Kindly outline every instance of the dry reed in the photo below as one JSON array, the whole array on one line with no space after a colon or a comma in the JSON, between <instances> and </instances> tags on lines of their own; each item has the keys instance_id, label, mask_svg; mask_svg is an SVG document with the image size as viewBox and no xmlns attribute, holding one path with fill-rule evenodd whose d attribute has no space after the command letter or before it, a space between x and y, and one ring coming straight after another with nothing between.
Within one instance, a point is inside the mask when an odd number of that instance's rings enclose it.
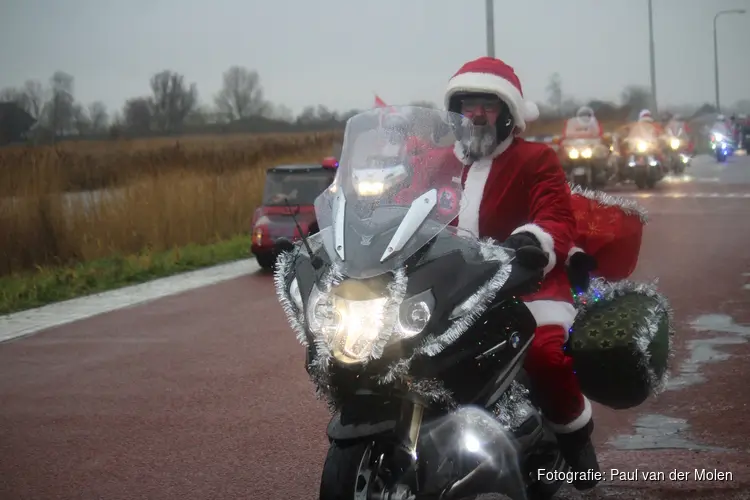
<instances>
[{"instance_id":1,"label":"dry reed","mask_svg":"<svg viewBox=\"0 0 750 500\"><path fill-rule=\"evenodd\" d=\"M260 202L266 169L279 163L314 162L331 153L334 142L340 140L341 133L266 136L263 140L251 139L245 142L216 140L212 149L205 141L200 147L183 138L171 146L153 147L143 144L136 148L110 143L87 143L78 147L5 149L0 156L0 267L0 276L37 267L87 261L103 257L136 253L146 249L157 251L191 243L210 243L248 231L253 212Z\"/></svg>"}]
</instances>

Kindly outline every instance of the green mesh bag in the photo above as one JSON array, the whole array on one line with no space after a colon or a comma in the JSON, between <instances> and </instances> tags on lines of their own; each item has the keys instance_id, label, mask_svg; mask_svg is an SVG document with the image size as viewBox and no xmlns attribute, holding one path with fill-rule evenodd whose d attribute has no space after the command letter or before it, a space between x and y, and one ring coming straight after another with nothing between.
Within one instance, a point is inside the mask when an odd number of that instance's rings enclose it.
<instances>
[{"instance_id":1,"label":"green mesh bag","mask_svg":"<svg viewBox=\"0 0 750 500\"><path fill-rule=\"evenodd\" d=\"M666 383L673 331L673 321L671 308L666 298L656 291L655 285L625 281L610 283L595 279L588 293L576 296L576 306L579 311L571 331L568 347L582 391L589 399L614 409L627 409L641 404L651 395L661 391Z\"/></svg>"}]
</instances>

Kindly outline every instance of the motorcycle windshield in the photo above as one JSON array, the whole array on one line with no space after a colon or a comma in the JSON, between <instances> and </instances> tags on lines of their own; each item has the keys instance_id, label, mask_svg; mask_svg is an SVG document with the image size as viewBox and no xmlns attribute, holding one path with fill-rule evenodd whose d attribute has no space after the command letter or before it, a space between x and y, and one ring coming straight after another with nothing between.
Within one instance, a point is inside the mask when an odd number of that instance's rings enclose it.
<instances>
[{"instance_id":1,"label":"motorcycle windshield","mask_svg":"<svg viewBox=\"0 0 750 500\"><path fill-rule=\"evenodd\" d=\"M346 277L361 279L372 277L396 269L430 241L458 216L461 210L463 164L456 159L453 148L460 137L468 137L474 132L471 122L457 114L434 109L411 106L391 106L363 112L349 119L346 127L338 170L332 185L316 198L315 209L325 250Z\"/></svg>"}]
</instances>

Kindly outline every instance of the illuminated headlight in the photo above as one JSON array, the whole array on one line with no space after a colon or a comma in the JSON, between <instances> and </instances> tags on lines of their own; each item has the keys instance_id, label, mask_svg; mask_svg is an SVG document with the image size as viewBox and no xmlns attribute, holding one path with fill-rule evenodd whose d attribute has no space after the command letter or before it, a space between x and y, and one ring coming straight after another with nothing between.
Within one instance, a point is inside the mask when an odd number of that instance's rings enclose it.
<instances>
[{"instance_id":1,"label":"illuminated headlight","mask_svg":"<svg viewBox=\"0 0 750 500\"><path fill-rule=\"evenodd\" d=\"M357 191L360 196L377 196L383 193L385 186L383 182L362 181L362 182L357 183Z\"/></svg>"},{"instance_id":2,"label":"illuminated headlight","mask_svg":"<svg viewBox=\"0 0 750 500\"><path fill-rule=\"evenodd\" d=\"M592 158L593 152L591 148L587 148L582 151L581 156L586 159Z\"/></svg>"},{"instance_id":3,"label":"illuminated headlight","mask_svg":"<svg viewBox=\"0 0 750 500\"><path fill-rule=\"evenodd\" d=\"M648 150L648 143L647 143L644 141L638 141L636 146L638 151L642 153Z\"/></svg>"},{"instance_id":4,"label":"illuminated headlight","mask_svg":"<svg viewBox=\"0 0 750 500\"><path fill-rule=\"evenodd\" d=\"M649 157L648 160L650 166L654 167L658 165L658 161L653 157Z\"/></svg>"},{"instance_id":5,"label":"illuminated headlight","mask_svg":"<svg viewBox=\"0 0 750 500\"><path fill-rule=\"evenodd\" d=\"M578 159L580 155L579 151L576 149L571 149L568 151L568 155L570 159Z\"/></svg>"},{"instance_id":6,"label":"illuminated headlight","mask_svg":"<svg viewBox=\"0 0 750 500\"><path fill-rule=\"evenodd\" d=\"M679 139L675 138L673 138L672 140L671 138L670 145L673 150L679 149L681 141Z\"/></svg>"},{"instance_id":7,"label":"illuminated headlight","mask_svg":"<svg viewBox=\"0 0 750 500\"><path fill-rule=\"evenodd\" d=\"M715 133L714 136L714 141L719 142L724 140L725 139L723 135L719 133Z\"/></svg>"},{"instance_id":8,"label":"illuminated headlight","mask_svg":"<svg viewBox=\"0 0 750 500\"><path fill-rule=\"evenodd\" d=\"M384 327L388 322L386 306L388 301L387 297L365 300L355 300L345 299L330 293L324 293L314 286L307 305L307 319L308 327L314 335L323 337L328 345L334 358L340 362L347 364L363 363L372 357L373 351L381 336L388 326ZM421 333L429 323L434 302L431 292L427 291L403 301L399 308L393 335L386 339L390 343L413 337Z\"/></svg>"},{"instance_id":9,"label":"illuminated headlight","mask_svg":"<svg viewBox=\"0 0 750 500\"><path fill-rule=\"evenodd\" d=\"M685 154L681 155L681 159L683 163L687 164L689 162L690 158L688 155L683 155Z\"/></svg>"}]
</instances>

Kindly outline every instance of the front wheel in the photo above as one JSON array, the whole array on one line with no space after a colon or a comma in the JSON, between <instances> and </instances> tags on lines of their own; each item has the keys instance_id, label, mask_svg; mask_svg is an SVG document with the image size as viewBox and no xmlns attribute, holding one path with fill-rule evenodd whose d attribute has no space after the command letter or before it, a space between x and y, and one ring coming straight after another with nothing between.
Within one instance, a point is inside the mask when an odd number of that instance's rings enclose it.
<instances>
[{"instance_id":1,"label":"front wheel","mask_svg":"<svg viewBox=\"0 0 750 500\"><path fill-rule=\"evenodd\" d=\"M319 500L367 500L371 490L372 492L374 478L370 467L372 447L370 443L360 442L349 444L338 443L334 441L330 445L323 469L320 486Z\"/></svg>"}]
</instances>

